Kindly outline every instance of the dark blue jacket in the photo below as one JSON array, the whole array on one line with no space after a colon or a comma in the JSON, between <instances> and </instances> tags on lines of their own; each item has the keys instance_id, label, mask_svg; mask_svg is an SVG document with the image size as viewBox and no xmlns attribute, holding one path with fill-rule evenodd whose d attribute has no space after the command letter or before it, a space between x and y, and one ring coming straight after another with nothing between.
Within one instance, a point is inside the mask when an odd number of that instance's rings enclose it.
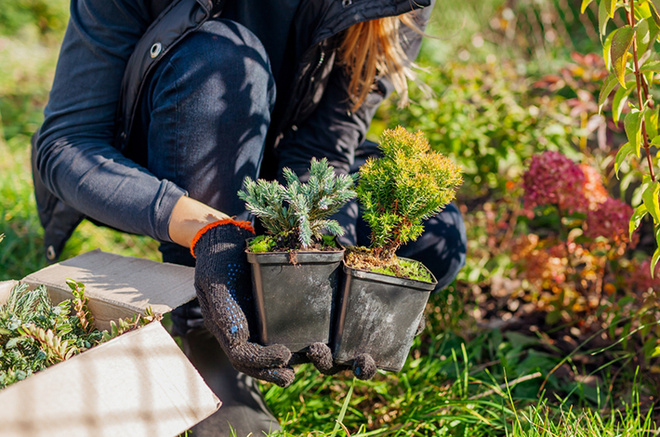
<instances>
[{"instance_id":1,"label":"dark blue jacket","mask_svg":"<svg viewBox=\"0 0 660 437\"><path fill-rule=\"evenodd\" d=\"M39 216L45 229L46 256L51 262L57 259L66 241L83 217L127 232L148 235L160 241L169 241L168 223L174 203L186 192L169 181L160 180L122 154L131 137L131 128L136 105L149 73L161 58L184 37L214 15L222 15L223 0L72 0L70 21L64 39L44 122L33 143L33 171ZM429 6L432 0L301 0L294 19L295 47L290 47L294 61L287 64L278 85L278 98L268 134L266 150L274 159L265 159L262 176L273 178L278 168L286 166L298 172L306 169L312 156L326 157L339 172L347 172L357 148L363 141L377 107L392 91L392 85L382 78L359 111L349 112L346 88L348 77L335 61L338 34L355 23L408 12L413 8ZM408 56L413 60L417 55L422 37L403 26ZM423 29L432 8L426 7L415 16ZM269 162L277 162L276 167L267 167Z\"/></svg>"}]
</instances>

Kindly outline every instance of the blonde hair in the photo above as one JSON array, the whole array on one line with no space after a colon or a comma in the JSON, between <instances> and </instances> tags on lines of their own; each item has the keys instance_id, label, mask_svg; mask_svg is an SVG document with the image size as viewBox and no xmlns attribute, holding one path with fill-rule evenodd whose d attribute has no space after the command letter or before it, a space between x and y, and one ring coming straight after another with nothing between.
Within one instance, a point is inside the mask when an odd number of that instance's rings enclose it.
<instances>
[{"instance_id":1,"label":"blonde hair","mask_svg":"<svg viewBox=\"0 0 660 437\"><path fill-rule=\"evenodd\" d=\"M399 31L401 23L416 31L421 32L409 15L405 14L400 16L382 18L355 24L347 29L339 49L340 60L350 77L348 89L351 105L351 110L356 110L363 104L372 88L377 76L383 76L390 80L398 94L400 107L407 105L408 101L408 80L413 80L415 75L411 68L412 62L408 58L402 46Z\"/></svg>"}]
</instances>

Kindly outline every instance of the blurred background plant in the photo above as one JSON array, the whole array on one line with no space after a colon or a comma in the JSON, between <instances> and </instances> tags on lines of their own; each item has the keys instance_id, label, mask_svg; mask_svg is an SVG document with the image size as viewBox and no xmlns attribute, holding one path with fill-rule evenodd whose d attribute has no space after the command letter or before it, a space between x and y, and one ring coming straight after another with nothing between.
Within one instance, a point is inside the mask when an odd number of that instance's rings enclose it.
<instances>
[{"instance_id":1,"label":"blurred background plant","mask_svg":"<svg viewBox=\"0 0 660 437\"><path fill-rule=\"evenodd\" d=\"M405 368L398 374L381 373L371 382L353 382L348 375L322 377L305 365L298 380L289 389L263 385L269 405L281 418L287 435L342 435L533 436L564 435L567 428L575 435L657 435L660 413L656 405L660 391L659 267L652 278L649 264L655 245L653 226L648 217L630 242L623 221L631 212L625 205L639 204L644 166L634 159L621 163L618 181L614 175L615 152L627 141L623 121L630 110L622 96L603 101L599 93L609 74L602 54L596 1L580 13L582 2L565 0L466 0L438 3L419 59L420 79L432 89L432 99L413 89L411 107L398 111L395 103L382 105L368 136L377 141L382 131L400 124L412 131L422 130L434 147L463 166L465 182L456 202L465 216L469 242L467 264L454 285L432 296L427 309L428 329L417 339ZM29 139L40 123L68 13L67 0L0 0L0 235L0 279L19 278L44 266L42 235L33 200L29 162ZM159 259L155 243L147 238L125 235L84 222L66 247L64 259L97 247L117 253ZM625 26L625 16L614 15L608 29ZM575 191L556 191L572 180Z\"/></svg>"}]
</instances>

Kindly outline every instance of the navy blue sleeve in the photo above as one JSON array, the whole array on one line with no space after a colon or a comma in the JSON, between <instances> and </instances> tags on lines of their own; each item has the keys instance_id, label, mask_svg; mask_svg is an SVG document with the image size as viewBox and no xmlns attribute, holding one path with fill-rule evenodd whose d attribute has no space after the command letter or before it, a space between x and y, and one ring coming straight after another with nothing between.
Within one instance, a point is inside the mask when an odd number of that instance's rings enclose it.
<instances>
[{"instance_id":1,"label":"navy blue sleeve","mask_svg":"<svg viewBox=\"0 0 660 437\"><path fill-rule=\"evenodd\" d=\"M338 173L348 174L353 163L356 149L364 142L369 127L378 107L393 91L393 86L385 77L378 78L374 88L360 108L355 111L350 111L351 104L347 92L349 79L343 67L336 65L331 74L324 94L318 106L305 122L285 134L279 147L279 167L290 167L296 173L304 177L312 157L321 158L325 156ZM410 60L414 60L420 51L422 35L402 24L400 32L404 50ZM424 29L431 13L432 6L414 12L415 21Z\"/></svg>"},{"instance_id":2,"label":"navy blue sleeve","mask_svg":"<svg viewBox=\"0 0 660 437\"><path fill-rule=\"evenodd\" d=\"M120 93L120 87L126 63L138 40L148 26L149 14L143 1L117 0L71 0L71 16L61 49L53 85L45 112L45 119L38 136L36 160L37 169L47 188L60 199L89 217L123 231L147 235L161 241L171 241L168 232L169 219L174 205L185 192L171 182L159 179L121 154L113 145L116 112Z\"/></svg>"}]
</instances>

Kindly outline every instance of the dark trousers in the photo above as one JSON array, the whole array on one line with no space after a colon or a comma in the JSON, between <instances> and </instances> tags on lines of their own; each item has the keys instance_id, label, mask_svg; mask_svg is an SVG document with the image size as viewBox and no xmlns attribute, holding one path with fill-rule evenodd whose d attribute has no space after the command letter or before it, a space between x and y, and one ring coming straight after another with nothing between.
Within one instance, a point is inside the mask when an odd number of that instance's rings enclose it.
<instances>
[{"instance_id":1,"label":"dark trousers","mask_svg":"<svg viewBox=\"0 0 660 437\"><path fill-rule=\"evenodd\" d=\"M259 174L266 136L275 99L275 83L270 68L267 54L261 42L245 27L227 20L216 20L207 23L168 53L151 77L139 110L138 130L133 136L127 154L160 178L168 179L187 191L190 196L239 219L249 219L243 203L236 194L246 176L256 179ZM415 242L410 243L399 251L399 255L422 261L438 278L438 289L444 288L452 282L465 261L466 241L463 219L455 205L449 205L445 210L425 223L425 233ZM359 216L357 205L354 201L337 217L348 233L341 239L344 244L369 245L369 230ZM177 334L202 325L199 306L194 301L174 311L172 316ZM163 243L160 248L165 262L194 266L194 260L187 249L172 243ZM356 171L368 156L377 155L378 150L373 143L366 142L358 148L352 171Z\"/></svg>"}]
</instances>

